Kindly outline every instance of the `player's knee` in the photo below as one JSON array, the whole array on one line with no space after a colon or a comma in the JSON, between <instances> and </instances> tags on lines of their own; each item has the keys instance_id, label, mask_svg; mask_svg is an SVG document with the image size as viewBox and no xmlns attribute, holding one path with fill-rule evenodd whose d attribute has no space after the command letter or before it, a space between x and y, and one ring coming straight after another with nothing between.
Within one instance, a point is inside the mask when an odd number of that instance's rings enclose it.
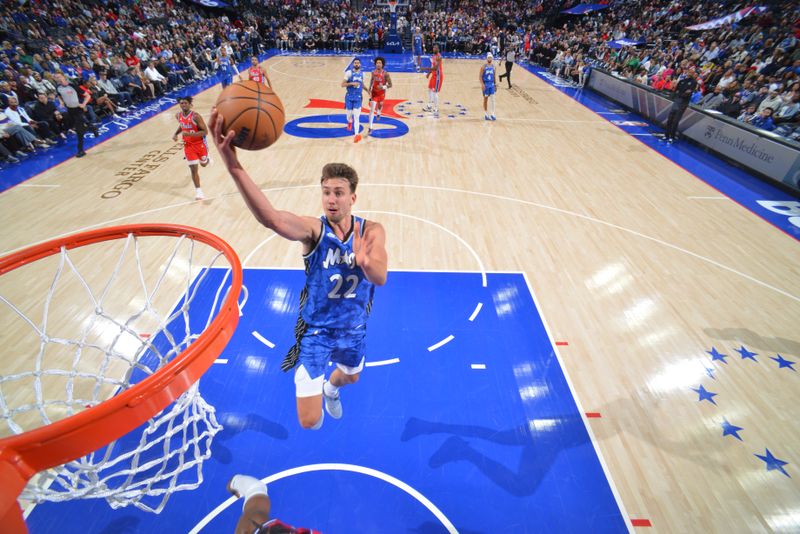
<instances>
[{"instance_id":1,"label":"player's knee","mask_svg":"<svg viewBox=\"0 0 800 534\"><path fill-rule=\"evenodd\" d=\"M360 373L355 374L351 375L346 375L347 379L348 384L354 384L359 381Z\"/></svg>"},{"instance_id":2,"label":"player's knee","mask_svg":"<svg viewBox=\"0 0 800 534\"><path fill-rule=\"evenodd\" d=\"M302 428L307 429L311 429L315 427L319 421L322 416L321 412L316 414L304 413L298 414L299 422Z\"/></svg>"}]
</instances>

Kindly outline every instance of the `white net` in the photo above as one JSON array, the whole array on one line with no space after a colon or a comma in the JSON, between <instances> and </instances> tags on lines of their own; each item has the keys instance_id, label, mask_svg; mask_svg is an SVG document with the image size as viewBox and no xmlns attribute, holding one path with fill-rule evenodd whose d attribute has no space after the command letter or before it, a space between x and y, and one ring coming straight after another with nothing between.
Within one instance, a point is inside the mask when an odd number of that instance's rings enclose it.
<instances>
[{"instance_id":1,"label":"white net","mask_svg":"<svg viewBox=\"0 0 800 534\"><path fill-rule=\"evenodd\" d=\"M210 325L229 285L230 270L222 252L187 237L141 236L130 234L126 238L68 250L24 266L0 278L0 324L5 325L0 333L4 354L0 366L0 437L23 433L97 405L158 371L184 350ZM212 439L221 429L212 406L201 397L197 382L175 401L139 428L95 452L33 477L21 496L23 502L59 501L80 498L105 498L113 508L129 505L159 513L173 491L196 488L202 481L202 463L210 457Z\"/></svg>"}]
</instances>

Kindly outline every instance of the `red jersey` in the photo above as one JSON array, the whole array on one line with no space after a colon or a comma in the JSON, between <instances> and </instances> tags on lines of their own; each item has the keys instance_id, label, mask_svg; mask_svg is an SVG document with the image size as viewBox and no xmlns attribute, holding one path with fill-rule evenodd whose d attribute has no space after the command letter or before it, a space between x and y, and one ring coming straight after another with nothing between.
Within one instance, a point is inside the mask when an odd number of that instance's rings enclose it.
<instances>
[{"instance_id":1,"label":"red jersey","mask_svg":"<svg viewBox=\"0 0 800 534\"><path fill-rule=\"evenodd\" d=\"M183 112L179 112L177 116L183 136L183 140L185 144L204 143L204 138L195 136L187 136L186 133L196 133L200 131L195 120L195 111L190 111L188 115L184 116Z\"/></svg>"},{"instance_id":2,"label":"red jersey","mask_svg":"<svg viewBox=\"0 0 800 534\"><path fill-rule=\"evenodd\" d=\"M259 66L254 67L250 67L248 71L249 73L249 79L255 81L259 83L266 84L266 78L262 70Z\"/></svg>"},{"instance_id":3,"label":"red jersey","mask_svg":"<svg viewBox=\"0 0 800 534\"><path fill-rule=\"evenodd\" d=\"M437 53L432 58L432 71L431 69L432 77L437 77L440 81L443 77L442 56Z\"/></svg>"},{"instance_id":4,"label":"red jersey","mask_svg":"<svg viewBox=\"0 0 800 534\"><path fill-rule=\"evenodd\" d=\"M371 95L374 97L381 97L385 95L385 90L383 87L386 83L386 71L384 70L380 71L376 70L372 72L372 80Z\"/></svg>"}]
</instances>

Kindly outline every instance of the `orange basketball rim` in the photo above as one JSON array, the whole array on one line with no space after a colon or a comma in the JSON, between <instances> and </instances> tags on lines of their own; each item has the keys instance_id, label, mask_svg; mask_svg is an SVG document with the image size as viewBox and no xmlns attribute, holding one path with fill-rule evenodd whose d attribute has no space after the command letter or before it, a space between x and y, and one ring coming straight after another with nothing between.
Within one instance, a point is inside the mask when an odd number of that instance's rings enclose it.
<instances>
[{"instance_id":1,"label":"orange basketball rim","mask_svg":"<svg viewBox=\"0 0 800 534\"><path fill-rule=\"evenodd\" d=\"M67 236L36 245L0 258L0 276L25 265L67 250L130 236L143 237L154 236L185 237L217 249L229 263L232 273L230 289L213 321L188 347L154 374L100 404L63 419L21 434L0 439L0 524L4 533L13 534L28 532L17 498L35 473L72 461L98 449L138 427L169 405L201 377L223 350L233 334L239 319L238 299L242 288L242 266L232 247L219 237L209 232L188 226L165 224L137 224L105 228Z\"/></svg>"}]
</instances>

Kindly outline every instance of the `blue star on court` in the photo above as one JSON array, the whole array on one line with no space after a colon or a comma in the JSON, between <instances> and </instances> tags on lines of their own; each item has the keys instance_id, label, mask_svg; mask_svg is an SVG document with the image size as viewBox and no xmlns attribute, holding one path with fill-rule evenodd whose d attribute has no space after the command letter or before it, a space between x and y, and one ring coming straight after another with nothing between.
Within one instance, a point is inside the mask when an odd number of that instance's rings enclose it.
<instances>
[{"instance_id":1,"label":"blue star on court","mask_svg":"<svg viewBox=\"0 0 800 534\"><path fill-rule=\"evenodd\" d=\"M723 429L723 437L730 435L743 442L743 440L738 434L743 428L734 425L727 421L727 419L724 419L721 425Z\"/></svg>"},{"instance_id":2,"label":"blue star on court","mask_svg":"<svg viewBox=\"0 0 800 534\"><path fill-rule=\"evenodd\" d=\"M735 351L740 353L742 359L750 359L754 361L758 360L754 357L758 354L757 353L749 351L743 346L742 345L740 349L734 349Z\"/></svg>"},{"instance_id":3,"label":"blue star on court","mask_svg":"<svg viewBox=\"0 0 800 534\"><path fill-rule=\"evenodd\" d=\"M779 364L779 368L783 368L785 367L791 370L796 372L796 369L794 369L795 361L791 361L784 358L779 354L777 354L777 357L769 357L773 360Z\"/></svg>"},{"instance_id":4,"label":"blue star on court","mask_svg":"<svg viewBox=\"0 0 800 534\"><path fill-rule=\"evenodd\" d=\"M788 465L788 462L780 460L773 455L769 450L765 448L766 454L762 456L763 455L753 454L757 457L766 463L766 467L767 471L776 470L780 471L781 473L790 478L790 476L783 467L784 465Z\"/></svg>"},{"instance_id":5,"label":"blue star on court","mask_svg":"<svg viewBox=\"0 0 800 534\"><path fill-rule=\"evenodd\" d=\"M697 392L699 396L698 401L699 402L706 400L710 402L715 405L717 405L713 398L715 396L719 394L711 392L704 388L701 384L700 387L696 389L694 388L690 388L694 391Z\"/></svg>"},{"instance_id":6,"label":"blue star on court","mask_svg":"<svg viewBox=\"0 0 800 534\"><path fill-rule=\"evenodd\" d=\"M718 352L716 348L712 346L712 347L711 351L706 351L707 353L711 355L712 361L720 360L722 363L727 364L727 361L724 359L728 357L729 356Z\"/></svg>"}]
</instances>

